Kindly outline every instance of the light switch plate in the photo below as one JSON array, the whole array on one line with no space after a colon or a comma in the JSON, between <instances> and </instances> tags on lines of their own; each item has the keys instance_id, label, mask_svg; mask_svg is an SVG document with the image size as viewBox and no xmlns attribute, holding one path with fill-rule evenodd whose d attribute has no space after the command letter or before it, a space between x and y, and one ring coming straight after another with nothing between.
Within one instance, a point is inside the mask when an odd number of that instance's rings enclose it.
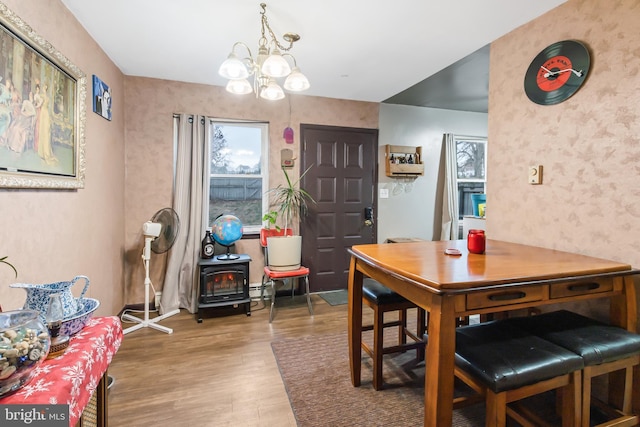
<instances>
[{"instance_id":1,"label":"light switch plate","mask_svg":"<svg viewBox=\"0 0 640 427\"><path fill-rule=\"evenodd\" d=\"M528 180L529 184L535 185L542 184L542 172L543 168L542 165L532 165L534 166L529 166L528 175Z\"/></svg>"},{"instance_id":2,"label":"light switch plate","mask_svg":"<svg viewBox=\"0 0 640 427\"><path fill-rule=\"evenodd\" d=\"M389 198L389 190L387 189L380 189L379 192L379 196L382 200L383 199Z\"/></svg>"}]
</instances>

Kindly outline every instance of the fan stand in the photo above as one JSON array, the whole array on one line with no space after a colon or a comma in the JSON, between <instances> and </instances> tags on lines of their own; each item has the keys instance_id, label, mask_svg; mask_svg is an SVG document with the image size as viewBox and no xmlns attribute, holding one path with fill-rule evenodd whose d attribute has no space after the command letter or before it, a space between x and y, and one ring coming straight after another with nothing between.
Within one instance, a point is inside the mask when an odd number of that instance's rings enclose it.
<instances>
[{"instance_id":1,"label":"fan stand","mask_svg":"<svg viewBox=\"0 0 640 427\"><path fill-rule=\"evenodd\" d=\"M219 260L223 261L236 260L240 258L238 255L234 255L230 253L230 246L226 246L226 254L218 255L216 258Z\"/></svg>"},{"instance_id":2,"label":"fan stand","mask_svg":"<svg viewBox=\"0 0 640 427\"><path fill-rule=\"evenodd\" d=\"M149 320L150 288L151 282L149 274L149 264L151 253L151 242L156 237L152 236L145 236L145 248L142 256L145 269L145 281L144 279L145 291L144 318L142 319L129 314L124 314L122 318L139 323L123 330L123 333L126 334L135 331L144 327L150 327L168 334L173 334L173 329L160 325L156 323L166 318L179 313L179 309L174 310Z\"/></svg>"}]
</instances>

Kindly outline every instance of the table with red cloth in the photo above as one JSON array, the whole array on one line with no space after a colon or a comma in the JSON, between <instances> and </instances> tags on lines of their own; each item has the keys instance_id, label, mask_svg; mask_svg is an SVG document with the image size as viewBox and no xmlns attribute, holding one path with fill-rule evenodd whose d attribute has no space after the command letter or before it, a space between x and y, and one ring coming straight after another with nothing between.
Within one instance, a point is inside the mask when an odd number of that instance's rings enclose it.
<instances>
[{"instance_id":1,"label":"table with red cloth","mask_svg":"<svg viewBox=\"0 0 640 427\"><path fill-rule=\"evenodd\" d=\"M90 318L85 327L71 337L69 345L64 353L57 358L45 360L35 371L29 382L13 394L0 399L0 404L69 404L69 426L76 426L94 392L98 391L98 411L104 410L102 422L98 421L98 425L106 425L106 403L107 369L120 346L123 338L122 326L119 318L115 316Z\"/></svg>"}]
</instances>

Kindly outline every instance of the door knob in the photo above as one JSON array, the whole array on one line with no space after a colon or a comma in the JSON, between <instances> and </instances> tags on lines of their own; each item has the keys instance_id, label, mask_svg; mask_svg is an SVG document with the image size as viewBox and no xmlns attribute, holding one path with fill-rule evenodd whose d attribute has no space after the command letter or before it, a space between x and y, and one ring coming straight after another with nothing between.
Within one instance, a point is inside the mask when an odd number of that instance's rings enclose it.
<instances>
[{"instance_id":1,"label":"door knob","mask_svg":"<svg viewBox=\"0 0 640 427\"><path fill-rule=\"evenodd\" d=\"M374 216L373 207L365 207L364 212L365 223L364 221L365 226L369 227L373 226Z\"/></svg>"}]
</instances>

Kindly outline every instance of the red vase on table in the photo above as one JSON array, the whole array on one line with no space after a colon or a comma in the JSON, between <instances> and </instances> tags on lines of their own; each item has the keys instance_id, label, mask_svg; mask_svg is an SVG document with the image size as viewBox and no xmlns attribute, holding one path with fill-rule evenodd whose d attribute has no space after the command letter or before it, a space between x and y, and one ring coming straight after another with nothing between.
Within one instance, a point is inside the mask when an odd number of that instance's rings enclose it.
<instances>
[{"instance_id":1,"label":"red vase on table","mask_svg":"<svg viewBox=\"0 0 640 427\"><path fill-rule=\"evenodd\" d=\"M486 240L484 230L474 229L470 229L468 233L467 242L468 252L478 254L482 254L485 252Z\"/></svg>"}]
</instances>

